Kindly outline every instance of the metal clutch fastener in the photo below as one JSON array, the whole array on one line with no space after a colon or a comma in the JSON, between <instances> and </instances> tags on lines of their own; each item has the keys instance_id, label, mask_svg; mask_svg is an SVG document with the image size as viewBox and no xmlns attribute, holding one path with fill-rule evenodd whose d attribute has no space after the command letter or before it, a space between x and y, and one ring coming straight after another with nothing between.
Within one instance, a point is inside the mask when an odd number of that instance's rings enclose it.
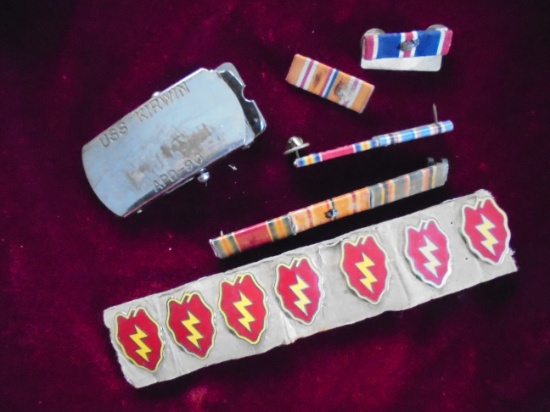
<instances>
[{"instance_id":1,"label":"metal clutch fastener","mask_svg":"<svg viewBox=\"0 0 550 412\"><path fill-rule=\"evenodd\" d=\"M245 99L243 95L244 83L234 66L228 62L213 70L200 69L166 89L153 95L150 99L89 142L82 148L82 159L87 178L92 188L101 201L115 214L125 217L143 208L147 203L161 195L166 194L195 178L201 182L208 180L207 167L236 149L249 146L266 128L266 123L255 102Z\"/></svg>"}]
</instances>

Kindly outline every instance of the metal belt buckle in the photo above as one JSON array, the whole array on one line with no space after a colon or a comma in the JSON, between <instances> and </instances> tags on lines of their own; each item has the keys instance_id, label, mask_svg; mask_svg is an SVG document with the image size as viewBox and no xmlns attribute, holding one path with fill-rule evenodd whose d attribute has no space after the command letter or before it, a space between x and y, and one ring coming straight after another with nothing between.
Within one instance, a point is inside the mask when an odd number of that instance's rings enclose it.
<instances>
[{"instance_id":1,"label":"metal belt buckle","mask_svg":"<svg viewBox=\"0 0 550 412\"><path fill-rule=\"evenodd\" d=\"M160 195L166 194L195 178L204 183L209 177L208 166L238 148L247 147L266 129L266 123L255 102L245 99L243 95L244 83L234 66L228 62L213 70L200 69L166 89L153 95L150 99L82 147L82 159L87 178L97 196L113 213L124 217L141 210L143 206Z\"/></svg>"}]
</instances>

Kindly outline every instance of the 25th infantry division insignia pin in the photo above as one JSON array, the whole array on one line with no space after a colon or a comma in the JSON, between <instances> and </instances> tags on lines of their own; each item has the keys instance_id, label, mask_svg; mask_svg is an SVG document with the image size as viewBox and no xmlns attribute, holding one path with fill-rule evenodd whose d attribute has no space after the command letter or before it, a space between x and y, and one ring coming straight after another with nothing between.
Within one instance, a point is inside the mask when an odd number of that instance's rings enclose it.
<instances>
[{"instance_id":1,"label":"25th infantry division insignia pin","mask_svg":"<svg viewBox=\"0 0 550 412\"><path fill-rule=\"evenodd\" d=\"M467 205L462 208L462 233L471 251L482 260L491 264L497 264L501 263L509 249L509 243L511 235L508 225L508 221L506 213L496 204L492 198L477 199L475 206L471 206Z\"/></svg>"}]
</instances>

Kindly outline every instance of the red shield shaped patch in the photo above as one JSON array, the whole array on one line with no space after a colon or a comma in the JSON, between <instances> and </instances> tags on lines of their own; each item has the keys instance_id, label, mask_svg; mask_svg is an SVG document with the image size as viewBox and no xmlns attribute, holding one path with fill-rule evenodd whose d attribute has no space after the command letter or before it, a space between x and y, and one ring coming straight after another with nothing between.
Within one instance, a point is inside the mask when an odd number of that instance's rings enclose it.
<instances>
[{"instance_id":1,"label":"red shield shaped patch","mask_svg":"<svg viewBox=\"0 0 550 412\"><path fill-rule=\"evenodd\" d=\"M162 360L163 355L164 343L160 334L160 328L158 324L149 314L144 307L132 311L126 316L120 313L116 315L115 319L116 325L116 340L122 350L125 357L137 366L152 372L156 372Z\"/></svg>"},{"instance_id":2,"label":"red shield shaped patch","mask_svg":"<svg viewBox=\"0 0 550 412\"><path fill-rule=\"evenodd\" d=\"M176 343L188 353L200 359L204 359L208 357L210 351L213 347L216 333L213 311L206 303L200 293L196 292L184 294L181 300L173 299L169 299L167 303L167 325L173 336Z\"/></svg>"},{"instance_id":3,"label":"red shield shaped patch","mask_svg":"<svg viewBox=\"0 0 550 412\"><path fill-rule=\"evenodd\" d=\"M293 258L290 266L282 264L278 265L276 277L275 290L282 308L285 313L293 319L307 325L313 323L315 317L319 311L321 298L320 277L307 257Z\"/></svg>"},{"instance_id":4,"label":"red shield shaped patch","mask_svg":"<svg viewBox=\"0 0 550 412\"><path fill-rule=\"evenodd\" d=\"M219 308L229 329L233 331L239 338L243 339L252 344L257 344L260 340L263 333L265 331L268 312L266 301L266 295L263 289L261 288L251 273L237 275L233 281L224 280L220 284L220 289Z\"/></svg>"},{"instance_id":5,"label":"red shield shaped patch","mask_svg":"<svg viewBox=\"0 0 550 412\"><path fill-rule=\"evenodd\" d=\"M405 231L406 244L405 249L407 258L410 263L413 272L424 282L437 288L443 287L448 277L451 273L451 256L448 237L433 218L422 222L418 228L412 227L407 227Z\"/></svg>"},{"instance_id":6,"label":"red shield shaped patch","mask_svg":"<svg viewBox=\"0 0 550 412\"><path fill-rule=\"evenodd\" d=\"M359 237L355 243L347 240L342 243L341 269L346 279L347 284L355 293L360 298L368 301L373 304L377 304L388 287L389 279L389 274L387 262L387 254L373 235Z\"/></svg>"},{"instance_id":7,"label":"red shield shaped patch","mask_svg":"<svg viewBox=\"0 0 550 412\"><path fill-rule=\"evenodd\" d=\"M466 240L469 247L474 254L484 261L493 264L498 264L502 262L509 248L509 243L511 235L508 225L508 221L506 213L498 207L492 198L486 198L484 199L478 199L475 206L464 206L462 210L462 233Z\"/></svg>"}]
</instances>

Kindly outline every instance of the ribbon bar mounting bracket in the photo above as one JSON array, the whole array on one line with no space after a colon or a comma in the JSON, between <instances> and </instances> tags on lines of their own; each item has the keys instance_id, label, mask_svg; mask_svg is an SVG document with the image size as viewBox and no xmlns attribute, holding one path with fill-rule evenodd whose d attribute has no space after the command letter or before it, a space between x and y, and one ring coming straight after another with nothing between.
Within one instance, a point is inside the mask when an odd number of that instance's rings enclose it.
<instances>
[{"instance_id":1,"label":"ribbon bar mounting bracket","mask_svg":"<svg viewBox=\"0 0 550 412\"><path fill-rule=\"evenodd\" d=\"M205 170L211 164L238 148L249 146L257 136L265 130L266 123L255 102L245 99L243 95L244 83L234 66L228 62L213 70L200 69L166 89L153 95L149 100L127 115L85 145L82 150L83 165L89 182L99 199L115 214L125 217L139 210L149 202L159 196L168 193L195 178L201 182L208 180L210 174Z\"/></svg>"}]
</instances>

